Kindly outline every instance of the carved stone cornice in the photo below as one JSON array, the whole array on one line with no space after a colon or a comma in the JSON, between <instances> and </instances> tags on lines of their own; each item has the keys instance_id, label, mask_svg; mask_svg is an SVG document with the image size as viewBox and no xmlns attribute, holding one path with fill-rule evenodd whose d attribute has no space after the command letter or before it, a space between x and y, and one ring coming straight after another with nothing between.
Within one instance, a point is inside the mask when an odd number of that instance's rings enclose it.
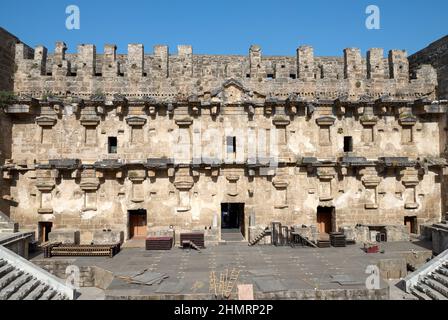
<instances>
[{"instance_id":1,"label":"carved stone cornice","mask_svg":"<svg viewBox=\"0 0 448 320\"><path fill-rule=\"evenodd\" d=\"M322 126L329 126L333 125L336 119L334 117L328 116L323 116L316 119L316 121L317 125Z\"/></svg>"},{"instance_id":2,"label":"carved stone cornice","mask_svg":"<svg viewBox=\"0 0 448 320\"><path fill-rule=\"evenodd\" d=\"M177 174L174 182L174 186L179 190L183 190L186 191L191 189L194 185L194 182L192 177L190 176L177 176Z\"/></svg>"},{"instance_id":3,"label":"carved stone cornice","mask_svg":"<svg viewBox=\"0 0 448 320\"><path fill-rule=\"evenodd\" d=\"M368 175L362 177L362 183L363 183L365 187L377 187L381 181L381 178L377 176Z\"/></svg>"},{"instance_id":4,"label":"carved stone cornice","mask_svg":"<svg viewBox=\"0 0 448 320\"><path fill-rule=\"evenodd\" d=\"M184 117L186 118L181 118L175 119L175 123L180 127L188 127L193 123L193 119L189 117Z\"/></svg>"},{"instance_id":5,"label":"carved stone cornice","mask_svg":"<svg viewBox=\"0 0 448 320\"><path fill-rule=\"evenodd\" d=\"M316 171L316 174L320 180L330 180L334 178L336 174L335 169L336 168L330 167L318 167Z\"/></svg>"},{"instance_id":6,"label":"carved stone cornice","mask_svg":"<svg viewBox=\"0 0 448 320\"><path fill-rule=\"evenodd\" d=\"M287 177L281 177L277 176L273 178L272 183L273 184L275 188L279 189L283 189L288 187L289 183L289 180L288 182Z\"/></svg>"},{"instance_id":7,"label":"carved stone cornice","mask_svg":"<svg viewBox=\"0 0 448 320\"><path fill-rule=\"evenodd\" d=\"M82 178L81 182L80 183L80 188L85 191L94 191L98 189L99 187L99 180L96 178Z\"/></svg>"},{"instance_id":8,"label":"carved stone cornice","mask_svg":"<svg viewBox=\"0 0 448 320\"><path fill-rule=\"evenodd\" d=\"M406 187L413 187L419 184L418 170L417 170L413 168L408 168L406 169L401 171L400 173L402 177L401 180L402 184Z\"/></svg>"},{"instance_id":9,"label":"carved stone cornice","mask_svg":"<svg viewBox=\"0 0 448 320\"><path fill-rule=\"evenodd\" d=\"M147 121L147 119L143 117L135 116L129 116L131 117L127 117L126 120L127 124L131 126L136 126L136 127L140 126L140 127L145 125Z\"/></svg>"},{"instance_id":10,"label":"carved stone cornice","mask_svg":"<svg viewBox=\"0 0 448 320\"><path fill-rule=\"evenodd\" d=\"M82 116L80 120L81 125L86 126L96 126L99 124L100 120L101 119L97 116Z\"/></svg>"},{"instance_id":11,"label":"carved stone cornice","mask_svg":"<svg viewBox=\"0 0 448 320\"><path fill-rule=\"evenodd\" d=\"M416 124L417 120L417 118L413 116L409 115L401 117L400 116L399 123L402 126L412 126Z\"/></svg>"},{"instance_id":12,"label":"carved stone cornice","mask_svg":"<svg viewBox=\"0 0 448 320\"><path fill-rule=\"evenodd\" d=\"M141 182L145 180L147 175L146 170L129 170L127 175L130 181L135 182Z\"/></svg>"},{"instance_id":13,"label":"carved stone cornice","mask_svg":"<svg viewBox=\"0 0 448 320\"><path fill-rule=\"evenodd\" d=\"M226 178L229 182L234 182L238 181L240 177L237 175L227 175Z\"/></svg>"},{"instance_id":14,"label":"carved stone cornice","mask_svg":"<svg viewBox=\"0 0 448 320\"><path fill-rule=\"evenodd\" d=\"M57 119L52 117L45 116L41 116L36 118L36 123L40 126L51 126L51 127L55 125L57 121Z\"/></svg>"},{"instance_id":15,"label":"carved stone cornice","mask_svg":"<svg viewBox=\"0 0 448 320\"><path fill-rule=\"evenodd\" d=\"M48 192L52 190L55 186L55 181L51 179L38 179L36 182L36 187L39 191L44 192Z\"/></svg>"},{"instance_id":16,"label":"carved stone cornice","mask_svg":"<svg viewBox=\"0 0 448 320\"><path fill-rule=\"evenodd\" d=\"M279 115L277 115L273 117L272 123L276 126L286 126L290 124L290 120L285 116Z\"/></svg>"},{"instance_id":17,"label":"carved stone cornice","mask_svg":"<svg viewBox=\"0 0 448 320\"><path fill-rule=\"evenodd\" d=\"M378 118L374 116L362 116L361 118L360 116L360 121L363 126L373 126L377 124L378 120Z\"/></svg>"}]
</instances>

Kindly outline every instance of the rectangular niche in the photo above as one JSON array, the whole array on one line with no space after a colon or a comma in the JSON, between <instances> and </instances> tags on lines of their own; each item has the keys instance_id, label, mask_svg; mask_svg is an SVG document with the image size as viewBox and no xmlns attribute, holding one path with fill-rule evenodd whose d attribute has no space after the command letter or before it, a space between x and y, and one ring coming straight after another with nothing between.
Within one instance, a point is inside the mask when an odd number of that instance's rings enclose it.
<instances>
[{"instance_id":1,"label":"rectangular niche","mask_svg":"<svg viewBox=\"0 0 448 320\"><path fill-rule=\"evenodd\" d=\"M319 144L322 146L327 146L331 144L330 131L330 126L320 126L319 129Z\"/></svg>"},{"instance_id":2,"label":"rectangular niche","mask_svg":"<svg viewBox=\"0 0 448 320\"><path fill-rule=\"evenodd\" d=\"M84 197L84 210L96 210L97 208L97 191L95 190L85 190Z\"/></svg>"},{"instance_id":3,"label":"rectangular niche","mask_svg":"<svg viewBox=\"0 0 448 320\"><path fill-rule=\"evenodd\" d=\"M177 211L186 211L190 210L190 193L191 192L187 191L180 190L178 196L178 207Z\"/></svg>"},{"instance_id":4,"label":"rectangular niche","mask_svg":"<svg viewBox=\"0 0 448 320\"><path fill-rule=\"evenodd\" d=\"M49 189L48 191L41 191L40 196L40 200L39 213L51 213L53 212L52 205L52 193Z\"/></svg>"},{"instance_id":5,"label":"rectangular niche","mask_svg":"<svg viewBox=\"0 0 448 320\"><path fill-rule=\"evenodd\" d=\"M373 126L365 126L362 131L362 141L365 143L373 143L374 141L374 133Z\"/></svg>"},{"instance_id":6,"label":"rectangular niche","mask_svg":"<svg viewBox=\"0 0 448 320\"><path fill-rule=\"evenodd\" d=\"M413 141L413 137L412 126L403 126L402 129L402 143L407 144L412 143Z\"/></svg>"},{"instance_id":7,"label":"rectangular niche","mask_svg":"<svg viewBox=\"0 0 448 320\"><path fill-rule=\"evenodd\" d=\"M95 126L85 126L85 145L93 146L97 144L97 127Z\"/></svg>"},{"instance_id":8,"label":"rectangular niche","mask_svg":"<svg viewBox=\"0 0 448 320\"><path fill-rule=\"evenodd\" d=\"M139 126L134 126L132 127L131 128L131 143L134 144L143 143L144 138L143 133L143 127Z\"/></svg>"},{"instance_id":9,"label":"rectangular niche","mask_svg":"<svg viewBox=\"0 0 448 320\"><path fill-rule=\"evenodd\" d=\"M132 184L132 201L135 202L143 202L145 197L144 196L144 188L143 181L134 181Z\"/></svg>"},{"instance_id":10,"label":"rectangular niche","mask_svg":"<svg viewBox=\"0 0 448 320\"><path fill-rule=\"evenodd\" d=\"M41 130L41 143L44 144L51 144L53 136L52 127L48 126L43 126Z\"/></svg>"}]
</instances>

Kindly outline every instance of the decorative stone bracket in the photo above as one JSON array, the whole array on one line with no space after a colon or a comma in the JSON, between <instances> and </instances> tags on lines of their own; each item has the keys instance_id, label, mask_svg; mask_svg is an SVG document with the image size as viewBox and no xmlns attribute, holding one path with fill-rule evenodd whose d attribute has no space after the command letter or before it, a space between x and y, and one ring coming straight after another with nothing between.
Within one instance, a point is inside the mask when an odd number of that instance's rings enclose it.
<instances>
[{"instance_id":1,"label":"decorative stone bracket","mask_svg":"<svg viewBox=\"0 0 448 320\"><path fill-rule=\"evenodd\" d=\"M283 175L281 176L275 176L273 179L272 183L273 185L276 189L276 195L275 199L274 208L281 209L286 208L288 207L287 198L287 188L289 184L289 182L287 178L287 176Z\"/></svg>"},{"instance_id":2,"label":"decorative stone bracket","mask_svg":"<svg viewBox=\"0 0 448 320\"><path fill-rule=\"evenodd\" d=\"M237 196L238 194L238 188L237 181L238 181L240 177L237 175L227 175L226 178L229 182L227 190L227 194L230 196Z\"/></svg>"},{"instance_id":3,"label":"decorative stone bracket","mask_svg":"<svg viewBox=\"0 0 448 320\"><path fill-rule=\"evenodd\" d=\"M418 171L413 168L407 168L401 171L402 178L401 179L402 183L406 189L405 192L408 196L405 199L405 209L416 209L418 208L416 187L419 183Z\"/></svg>"},{"instance_id":4,"label":"decorative stone bracket","mask_svg":"<svg viewBox=\"0 0 448 320\"><path fill-rule=\"evenodd\" d=\"M185 212L191 210L190 199L190 189L194 186L194 182L193 178L190 174L190 169L186 167L187 168L179 168L177 173L175 174L175 178L174 185L178 192L178 205L176 209L177 212Z\"/></svg>"},{"instance_id":5,"label":"decorative stone bracket","mask_svg":"<svg viewBox=\"0 0 448 320\"><path fill-rule=\"evenodd\" d=\"M128 177L132 184L131 201L136 203L143 202L145 197L144 193L144 189L143 182L145 180L147 175L146 170L129 170L128 173Z\"/></svg>"},{"instance_id":6,"label":"decorative stone bracket","mask_svg":"<svg viewBox=\"0 0 448 320\"><path fill-rule=\"evenodd\" d=\"M367 195L371 194L370 195L370 202L366 202L365 205L365 209L377 209L378 207L378 184L379 186L381 180L378 176L376 170L373 168L367 168L361 170L360 174L362 177L361 179L364 186L365 186Z\"/></svg>"},{"instance_id":7,"label":"decorative stone bracket","mask_svg":"<svg viewBox=\"0 0 448 320\"><path fill-rule=\"evenodd\" d=\"M55 187L55 183L54 179L50 170L43 171L39 171L37 177L36 183L35 185L39 192L39 205L38 214L49 214L53 213L52 204L51 206L52 196L52 191Z\"/></svg>"},{"instance_id":8,"label":"decorative stone bracket","mask_svg":"<svg viewBox=\"0 0 448 320\"><path fill-rule=\"evenodd\" d=\"M332 190L332 181L336 174L335 169L330 167L318 167L316 173L320 181L319 192L319 200L322 201L329 201L333 199Z\"/></svg>"}]
</instances>

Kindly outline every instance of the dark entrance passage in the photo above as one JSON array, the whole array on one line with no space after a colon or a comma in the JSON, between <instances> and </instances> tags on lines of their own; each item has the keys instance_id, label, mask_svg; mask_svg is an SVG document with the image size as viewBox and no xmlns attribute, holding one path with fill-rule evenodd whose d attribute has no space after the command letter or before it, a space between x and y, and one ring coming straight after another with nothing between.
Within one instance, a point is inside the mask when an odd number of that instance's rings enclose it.
<instances>
[{"instance_id":1,"label":"dark entrance passage","mask_svg":"<svg viewBox=\"0 0 448 320\"><path fill-rule=\"evenodd\" d=\"M46 242L49 240L48 236L51 231L52 227L52 222L39 222L38 225L38 233L39 241L42 243Z\"/></svg>"},{"instance_id":2,"label":"dark entrance passage","mask_svg":"<svg viewBox=\"0 0 448 320\"><path fill-rule=\"evenodd\" d=\"M147 214L146 210L142 209L138 209L140 210L129 210L129 239L146 237L147 233Z\"/></svg>"},{"instance_id":3,"label":"dark entrance passage","mask_svg":"<svg viewBox=\"0 0 448 320\"><path fill-rule=\"evenodd\" d=\"M317 220L318 230L321 235L324 234L328 234L333 231L333 223L334 207L324 207L318 206L317 209Z\"/></svg>"},{"instance_id":4,"label":"dark entrance passage","mask_svg":"<svg viewBox=\"0 0 448 320\"><path fill-rule=\"evenodd\" d=\"M244 204L245 203L221 203L221 236L222 240L231 241L240 241L244 240L245 234Z\"/></svg>"},{"instance_id":5,"label":"dark entrance passage","mask_svg":"<svg viewBox=\"0 0 448 320\"><path fill-rule=\"evenodd\" d=\"M410 234L417 234L417 217L413 216L408 216L404 217L404 224L407 228Z\"/></svg>"}]
</instances>

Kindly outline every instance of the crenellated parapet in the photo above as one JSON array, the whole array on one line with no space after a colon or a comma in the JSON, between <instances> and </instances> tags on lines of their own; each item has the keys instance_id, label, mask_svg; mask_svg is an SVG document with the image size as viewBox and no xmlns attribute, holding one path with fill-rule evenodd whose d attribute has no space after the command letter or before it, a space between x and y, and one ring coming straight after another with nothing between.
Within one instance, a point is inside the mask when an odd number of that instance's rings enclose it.
<instances>
[{"instance_id":1,"label":"crenellated parapet","mask_svg":"<svg viewBox=\"0 0 448 320\"><path fill-rule=\"evenodd\" d=\"M227 80L234 79L250 91L278 98L291 94L295 94L304 99L336 99L342 96L347 96L356 99L366 95L375 100L385 95L398 99L427 97L434 100L437 82L436 75L431 66L426 66L410 78L407 54L404 50L391 50L385 58L383 49L377 48L370 49L364 58L358 48L345 49L342 57L316 57L311 46L300 46L296 52L296 56L264 56L260 47L256 45L251 46L247 56L194 55L191 45L178 45L177 54L170 54L168 46L156 45L152 54L146 53L143 44L128 44L127 54L117 54L117 47L112 44L105 45L102 53L98 53L94 44L79 44L76 54L66 54L67 46L62 42L57 42L54 53L48 53L46 47L38 46L33 50L22 43L16 44L16 56L15 91L37 98L49 95L65 96L80 96L85 98L97 92L109 97L120 93L128 98L144 96L149 96L157 98L182 97L186 98L193 94L200 95L214 90Z\"/></svg>"}]
</instances>

